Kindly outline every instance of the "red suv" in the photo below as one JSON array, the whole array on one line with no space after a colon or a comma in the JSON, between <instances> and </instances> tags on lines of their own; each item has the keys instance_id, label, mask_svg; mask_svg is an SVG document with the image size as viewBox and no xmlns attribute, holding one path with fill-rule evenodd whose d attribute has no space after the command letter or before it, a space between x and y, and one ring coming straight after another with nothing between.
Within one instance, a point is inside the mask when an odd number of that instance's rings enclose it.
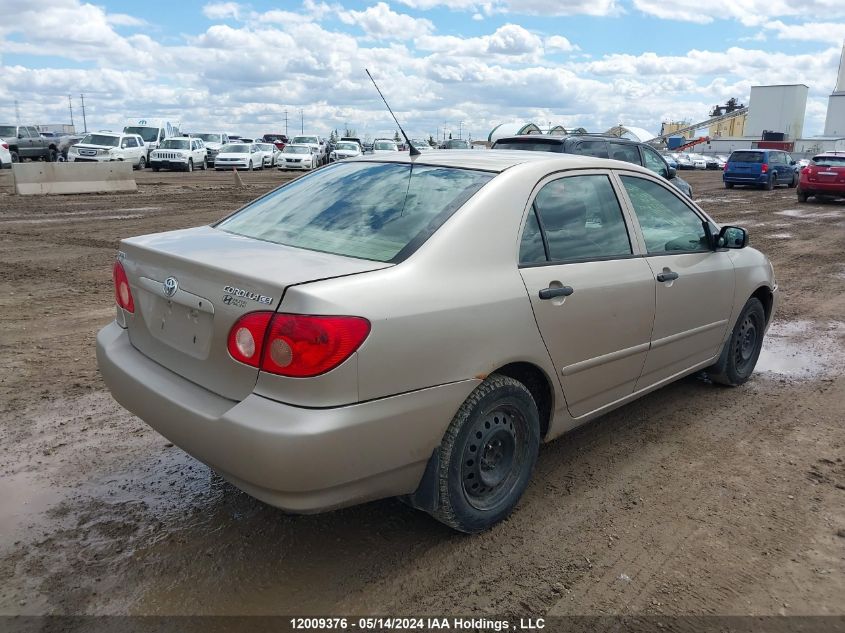
<instances>
[{"instance_id":1,"label":"red suv","mask_svg":"<svg viewBox=\"0 0 845 633\"><path fill-rule=\"evenodd\" d=\"M845 197L845 152L828 152L814 156L808 166L801 170L797 194L799 202L806 202L809 197L826 198Z\"/></svg>"}]
</instances>

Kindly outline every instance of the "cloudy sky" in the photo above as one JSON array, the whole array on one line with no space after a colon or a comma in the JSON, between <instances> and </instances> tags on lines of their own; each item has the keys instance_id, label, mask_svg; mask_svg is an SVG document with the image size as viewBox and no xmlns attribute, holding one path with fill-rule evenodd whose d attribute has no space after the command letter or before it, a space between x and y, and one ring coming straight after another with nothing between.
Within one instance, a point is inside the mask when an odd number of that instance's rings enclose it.
<instances>
[{"instance_id":1,"label":"cloudy sky","mask_svg":"<svg viewBox=\"0 0 845 633\"><path fill-rule=\"evenodd\" d=\"M299 132L302 110L306 132L325 134L348 125L362 135L381 136L395 129L363 70L369 67L411 137L448 132L483 139L497 123L516 120L561 124L601 131L620 122L658 132L661 120L702 120L712 106L734 96L746 102L752 84L805 83L810 89L804 135L822 133L827 96L832 91L845 32L845 0L493 0L277 1L105 0L91 4L78 0L0 0L0 123L13 123L17 99L23 123L69 123L67 94L72 94L75 121L81 130L80 93L85 93L89 129L120 129L126 118L164 116L181 121L184 130L255 134L284 131L284 112L288 112L290 132Z\"/></svg>"}]
</instances>

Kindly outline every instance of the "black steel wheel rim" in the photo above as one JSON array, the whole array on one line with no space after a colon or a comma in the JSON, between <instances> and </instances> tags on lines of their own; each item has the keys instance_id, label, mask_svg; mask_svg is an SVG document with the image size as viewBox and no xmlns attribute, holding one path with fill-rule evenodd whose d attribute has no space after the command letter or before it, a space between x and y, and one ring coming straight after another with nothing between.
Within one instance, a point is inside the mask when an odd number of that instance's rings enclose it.
<instances>
[{"instance_id":1,"label":"black steel wheel rim","mask_svg":"<svg viewBox=\"0 0 845 633\"><path fill-rule=\"evenodd\" d=\"M754 361L755 359L760 333L758 325L753 315L749 314L741 322L735 344L734 356L736 367L738 371L744 373Z\"/></svg>"},{"instance_id":2,"label":"black steel wheel rim","mask_svg":"<svg viewBox=\"0 0 845 633\"><path fill-rule=\"evenodd\" d=\"M527 423L524 416L514 406L498 405L479 417L471 428L462 454L461 483L464 494L469 504L479 510L492 510L507 499L519 479L528 456Z\"/></svg>"}]
</instances>

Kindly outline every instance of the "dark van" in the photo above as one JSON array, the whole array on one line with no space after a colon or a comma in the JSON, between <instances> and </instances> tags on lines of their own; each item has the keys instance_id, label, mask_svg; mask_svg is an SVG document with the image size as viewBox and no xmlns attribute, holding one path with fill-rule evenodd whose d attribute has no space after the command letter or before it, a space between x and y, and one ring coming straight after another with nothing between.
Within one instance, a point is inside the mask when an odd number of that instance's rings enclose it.
<instances>
[{"instance_id":1,"label":"dark van","mask_svg":"<svg viewBox=\"0 0 845 633\"><path fill-rule=\"evenodd\" d=\"M723 180L726 188L731 188L735 185L754 185L771 191L776 185L786 185L793 189L798 183L798 175L795 169L795 162L788 153L780 150L758 149L733 151L724 167Z\"/></svg>"}]
</instances>

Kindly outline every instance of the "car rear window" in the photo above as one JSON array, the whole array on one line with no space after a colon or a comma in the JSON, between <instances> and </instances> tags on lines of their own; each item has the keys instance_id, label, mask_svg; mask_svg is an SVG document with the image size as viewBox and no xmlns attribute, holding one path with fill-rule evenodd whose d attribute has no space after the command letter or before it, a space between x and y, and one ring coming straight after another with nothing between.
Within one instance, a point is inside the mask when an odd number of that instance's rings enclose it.
<instances>
[{"instance_id":1,"label":"car rear window","mask_svg":"<svg viewBox=\"0 0 845 633\"><path fill-rule=\"evenodd\" d=\"M845 166L845 156L817 156L812 159L813 165Z\"/></svg>"},{"instance_id":2,"label":"car rear window","mask_svg":"<svg viewBox=\"0 0 845 633\"><path fill-rule=\"evenodd\" d=\"M389 163L340 163L300 178L258 200L216 225L219 229L244 236L289 246L382 262L398 262L408 257L477 191L494 177L493 173L447 167Z\"/></svg>"},{"instance_id":3,"label":"car rear window","mask_svg":"<svg viewBox=\"0 0 845 633\"><path fill-rule=\"evenodd\" d=\"M728 162L762 163L763 163L763 152L738 151L732 153Z\"/></svg>"}]
</instances>

